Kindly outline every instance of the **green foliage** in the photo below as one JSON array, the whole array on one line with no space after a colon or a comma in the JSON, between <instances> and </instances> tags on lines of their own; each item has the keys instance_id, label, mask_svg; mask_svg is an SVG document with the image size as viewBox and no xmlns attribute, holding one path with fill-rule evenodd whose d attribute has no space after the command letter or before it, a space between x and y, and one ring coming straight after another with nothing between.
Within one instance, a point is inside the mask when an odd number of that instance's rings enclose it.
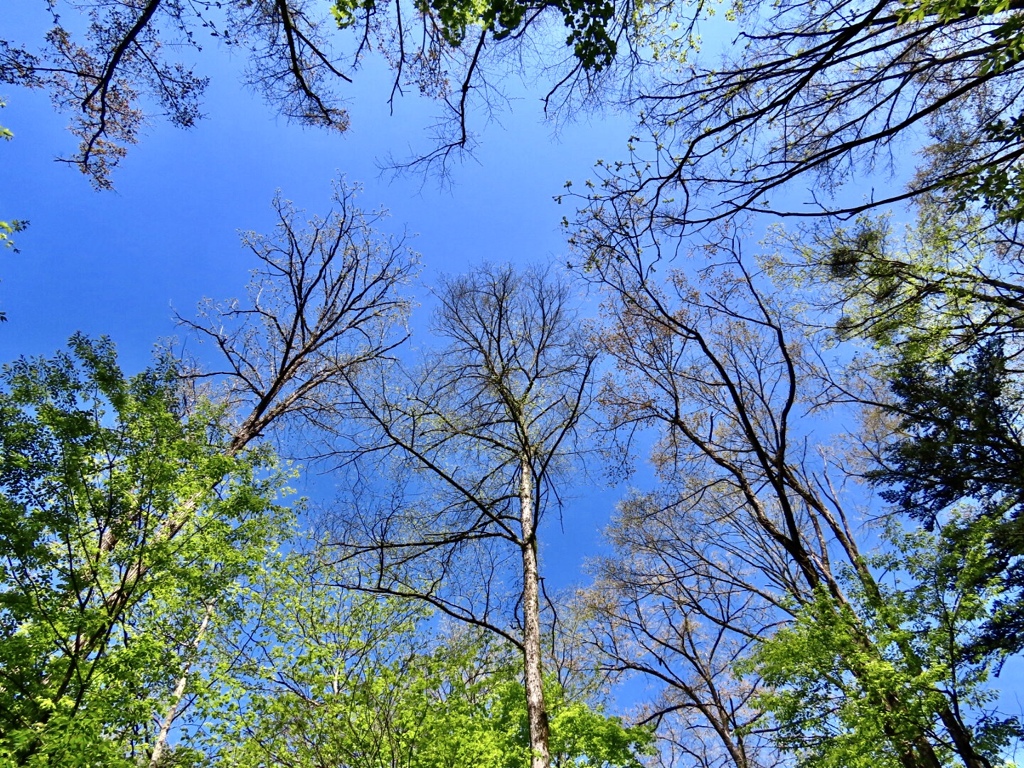
<instances>
[{"instance_id":1,"label":"green foliage","mask_svg":"<svg viewBox=\"0 0 1024 768\"><path fill-rule=\"evenodd\" d=\"M14 243L12 235L25 229L27 222L17 220L5 221L0 220L0 245L10 248L14 248Z\"/></svg>"},{"instance_id":2,"label":"green foliage","mask_svg":"<svg viewBox=\"0 0 1024 768\"><path fill-rule=\"evenodd\" d=\"M615 8L612 0L545 0L539 3L526 3L520 0L417 0L418 11L423 15L437 20L441 37L452 49L463 45L468 29L474 26L491 31L496 40L505 39L520 31L527 16L549 8L560 11L568 34L566 42L583 68L596 72L611 64L616 54L617 44L610 31L611 23ZM373 13L376 7L376 0L336 0L332 12L339 27L346 28L356 23L360 16Z\"/></svg>"},{"instance_id":3,"label":"green foliage","mask_svg":"<svg viewBox=\"0 0 1024 768\"><path fill-rule=\"evenodd\" d=\"M1024 492L1021 383L1014 359L1021 353L1020 318L1024 302L1024 287L1019 283L1020 253L1011 243L997 242L977 217L962 212L954 215L938 203L920 205L918 223L900 243L885 220L860 219L853 228L836 228L831 237L806 253L812 276L832 297L832 310L839 310L836 328L841 337L862 337L872 342L878 355L876 373L888 383L893 397L883 406L891 419L876 455L878 465L866 473L889 503L931 528L941 523L955 504L968 503L972 512L959 518L963 527L985 517L998 527L999 534L991 539L986 578L1000 576L1003 588L986 637L978 639L985 649L1012 653L1024 646L1024 573L1018 561L1021 554L1020 515Z\"/></svg>"},{"instance_id":4,"label":"green foliage","mask_svg":"<svg viewBox=\"0 0 1024 768\"><path fill-rule=\"evenodd\" d=\"M1021 193L1024 183L1024 172L1017 163L998 165L980 165L972 167L959 178L949 183L955 208L960 211L967 210L972 203L979 203L999 221L1014 223L1024 221L1024 197ZM1018 115L1008 120L997 119L983 127L983 135L986 143L1007 147L1019 146L1024 137L1024 120ZM1021 23L1018 19L1014 27L1013 47L1008 46L998 51L1001 56L993 61L992 67L1005 67L1004 58L1012 56L1012 64L1019 63L1024 36Z\"/></svg>"},{"instance_id":5,"label":"green foliage","mask_svg":"<svg viewBox=\"0 0 1024 768\"><path fill-rule=\"evenodd\" d=\"M962 212L977 204L993 214L996 220L1013 223L1024 221L1024 198L1021 194L1022 173L1019 162L1019 147L1024 134L1020 105L1007 100L1003 109L989 110L987 119L975 128L975 136L955 134L954 140L941 141L928 149L935 168L944 169L945 176L940 183L947 191L945 197L952 210ZM959 0L903 0L902 8L896 12L902 26L909 27L933 19L952 27L977 20L983 24L985 45L976 59L974 72L978 87L990 79L1009 73L1024 61L1024 16L1011 0L986 0L976 3Z\"/></svg>"},{"instance_id":6,"label":"green foliage","mask_svg":"<svg viewBox=\"0 0 1024 768\"><path fill-rule=\"evenodd\" d=\"M166 362L130 379L121 374L112 342L75 336L68 351L52 359L22 360L3 368L0 409L0 765L135 766L147 752L152 724L189 654L206 606L221 598L287 529L288 515L270 502L281 485L268 454L225 455L218 411L201 404L186 412L179 401L173 366Z\"/></svg>"},{"instance_id":7,"label":"green foliage","mask_svg":"<svg viewBox=\"0 0 1024 768\"><path fill-rule=\"evenodd\" d=\"M992 214L997 221L1016 223L1024 221L1024 197L1021 192L1024 176L1019 161L1019 148L1024 135L1024 115L1019 113L1020 105L1008 101L1003 110L988 113L990 118L977 127L975 136L954 134L929 149L935 166L948 166L948 177L941 182L948 192L945 197L952 210L962 212L977 204ZM903 25L913 25L932 17L950 26L967 19L980 19L986 22L986 47L976 63L976 73L979 83L1009 72L1024 61L1024 17L1010 0L985 0L976 4L957 0L924 0L914 3L904 1L898 16ZM967 164L962 161L975 154Z\"/></svg>"},{"instance_id":8,"label":"green foliage","mask_svg":"<svg viewBox=\"0 0 1024 768\"><path fill-rule=\"evenodd\" d=\"M1023 554L1021 513L1024 505L1024 446L1020 437L1022 395L1003 350L1002 340L993 339L978 348L966 363L959 366L903 363L896 368L891 384L903 415L899 424L899 437L886 447L883 463L868 475L873 482L884 487L881 496L931 529L954 505L971 502L970 511L956 518L964 536L973 536L972 526L992 531L983 568L976 574L980 584L994 578L1000 579L1002 594L980 643L984 648L1015 652L1024 646L1024 575L1018 561Z\"/></svg>"},{"instance_id":9,"label":"green foliage","mask_svg":"<svg viewBox=\"0 0 1024 768\"><path fill-rule=\"evenodd\" d=\"M530 763L529 731L519 652L466 631L433 636L431 618L415 605L332 587L338 575L325 550L306 556L292 555L269 566L259 581L251 585L243 601L260 621L255 631L249 618L241 621L248 639L243 650L225 639L239 636L235 630L223 633L220 661L208 675L208 691L200 716L207 735L196 741L214 765L253 766L272 764L303 766L335 765L365 768L443 768L453 766L479 766L483 768L522 768ZM628 727L583 702L567 700L558 683L548 679L553 764L597 768L640 768L638 756L648 751L652 736L647 728Z\"/></svg>"},{"instance_id":10,"label":"green foliage","mask_svg":"<svg viewBox=\"0 0 1024 768\"><path fill-rule=\"evenodd\" d=\"M600 708L591 707L582 702L567 702L561 689L552 682L546 695L551 709L551 741L550 745L553 766L577 766L581 768L642 768L641 756L654 754L652 729L642 726L625 726L619 718L605 715ZM525 701L519 705L525 708Z\"/></svg>"},{"instance_id":11,"label":"green foliage","mask_svg":"<svg viewBox=\"0 0 1024 768\"><path fill-rule=\"evenodd\" d=\"M973 348L984 337L1006 333L1020 304L1021 289L1004 276L1014 267L994 257L992 245L986 240L978 219L967 214L949 215L937 206L921 206L917 225L898 232L887 217L861 217L851 226L834 226L810 244L792 243L804 264L800 277L810 277L817 295L811 301L837 315L834 319L837 335L843 339L864 338L890 358L907 362L946 361ZM776 272L782 279L792 281L793 277Z\"/></svg>"},{"instance_id":12,"label":"green foliage","mask_svg":"<svg viewBox=\"0 0 1024 768\"><path fill-rule=\"evenodd\" d=\"M888 585L874 595L850 569L844 579L850 587L851 601L842 605L822 587L812 602L799 610L794 621L761 645L745 671L756 671L771 689L759 696L758 703L771 719L780 748L795 754L801 765L852 767L893 767L929 763L921 744L930 742L941 765L961 764L953 751L929 736L942 730L943 710L954 710L960 718L975 717L969 728L975 750L996 764L1010 741L1021 736L1021 724L1014 718L999 718L989 706L993 697L986 684L995 661L992 655L979 656L968 652L1001 590L986 569L993 528L985 523L965 529L952 523L936 535L920 531L906 533L893 526L886 531L887 550L870 564L887 575Z\"/></svg>"},{"instance_id":13,"label":"green foliage","mask_svg":"<svg viewBox=\"0 0 1024 768\"><path fill-rule=\"evenodd\" d=\"M904 415L898 426L900 437L886 448L885 465L869 473L874 482L897 486L882 491L883 498L932 527L945 509L962 500L976 499L998 516L1010 512L1015 520L1024 496L1024 450L1016 424L1020 394L1016 390L1001 341L993 340L978 348L966 363L960 366L905 362L898 364L890 384Z\"/></svg>"}]
</instances>

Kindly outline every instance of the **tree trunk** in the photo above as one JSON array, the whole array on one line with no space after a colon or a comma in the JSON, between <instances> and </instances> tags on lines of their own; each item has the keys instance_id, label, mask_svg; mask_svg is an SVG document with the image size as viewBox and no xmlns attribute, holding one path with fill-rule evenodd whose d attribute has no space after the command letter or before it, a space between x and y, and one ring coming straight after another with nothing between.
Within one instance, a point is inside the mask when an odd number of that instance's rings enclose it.
<instances>
[{"instance_id":1,"label":"tree trunk","mask_svg":"<svg viewBox=\"0 0 1024 768\"><path fill-rule=\"evenodd\" d=\"M521 462L521 471L519 495L522 528L523 590L525 683L531 747L531 768L550 768L549 739L549 727L543 688L539 607L539 575L536 538L532 470L529 462L525 457Z\"/></svg>"},{"instance_id":2,"label":"tree trunk","mask_svg":"<svg viewBox=\"0 0 1024 768\"><path fill-rule=\"evenodd\" d=\"M153 748L149 764L150 768L156 768L160 765L167 743L171 728L179 713L179 709L185 694L191 669L191 658L186 661L181 677L177 683L169 705ZM206 607L203 619L194 639L190 645L190 657L198 651L215 609L215 603L209 603Z\"/></svg>"}]
</instances>

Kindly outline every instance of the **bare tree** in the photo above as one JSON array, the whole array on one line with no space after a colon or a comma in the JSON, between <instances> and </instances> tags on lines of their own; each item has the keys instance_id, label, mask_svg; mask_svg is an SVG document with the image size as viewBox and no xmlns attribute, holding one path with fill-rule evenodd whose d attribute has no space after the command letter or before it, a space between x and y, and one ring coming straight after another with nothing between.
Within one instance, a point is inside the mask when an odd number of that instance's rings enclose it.
<instances>
[{"instance_id":1,"label":"bare tree","mask_svg":"<svg viewBox=\"0 0 1024 768\"><path fill-rule=\"evenodd\" d=\"M641 701L640 721L656 726L664 765L686 764L706 768L755 768L784 764L785 760L768 737L756 698L763 688L754 674L741 679L735 669L787 614L777 583L790 577L759 530L745 526L732 508L706 492L699 508L680 502L673 492L635 494L621 505L607 534L614 552L595 561L595 583L582 594L591 616L591 640L598 650L602 668L615 676L641 677L657 691Z\"/></svg>"},{"instance_id":2,"label":"bare tree","mask_svg":"<svg viewBox=\"0 0 1024 768\"><path fill-rule=\"evenodd\" d=\"M0 82L47 90L58 110L71 115L71 131L79 140L78 150L65 159L85 173L98 188L111 187L111 174L153 111L165 115L173 124L188 128L201 119L201 101L208 82L188 60L188 49L201 50L206 43L218 43L248 52L245 79L287 118L301 123L344 133L350 122L343 88L357 76L361 59L379 52L393 71L389 100L392 105L407 89L438 101L443 112L437 124L436 145L420 161L445 168L453 158L472 146L471 108L489 112L503 107L508 99L503 83L535 56L552 77L552 92L586 92L595 88L621 49L632 48L631 35L637 13L635 4L618 0L546 0L536 3L473 3L462 0L437 0L427 2L341 0L322 6L307 0L93 0L74 2L51 2L52 28L42 41L24 42L0 38ZM568 34L547 35L547 21L562 22ZM186 51L179 59L168 57L173 50Z\"/></svg>"},{"instance_id":3,"label":"bare tree","mask_svg":"<svg viewBox=\"0 0 1024 768\"><path fill-rule=\"evenodd\" d=\"M596 352L572 307L570 286L548 272L536 269L520 273L509 267L486 266L464 276L443 281L439 289L435 331L449 342L418 371L410 372L393 365L382 367L376 388L356 387L356 395L363 409L353 451L363 459L383 450L396 474L411 479L415 493L369 506L358 501L343 513L347 526L337 534L345 556L361 558L361 579L347 587L422 600L455 619L486 628L513 643L523 654L533 767L546 768L550 764L547 715L542 684L540 523L558 501L555 484L559 473L579 451L578 430L591 398L591 381ZM517 585L511 591L502 585L505 578Z\"/></svg>"},{"instance_id":4,"label":"bare tree","mask_svg":"<svg viewBox=\"0 0 1024 768\"><path fill-rule=\"evenodd\" d=\"M583 193L588 211L582 222L613 240L638 219L655 228L690 232L748 211L815 221L831 216L849 217L865 211L889 209L912 200L937 200L948 212L965 210L1019 223L1024 211L1019 191L1021 135L1018 119L1024 105L1019 73L1021 58L1013 52L1021 38L1021 3L961 6L941 0L919 2L832 0L826 2L732 3L730 23L718 29L733 45L722 50L676 51L663 77L642 86L633 101L641 117L626 158L598 169L602 181Z\"/></svg>"},{"instance_id":5,"label":"bare tree","mask_svg":"<svg viewBox=\"0 0 1024 768\"><path fill-rule=\"evenodd\" d=\"M279 220L275 237L248 233L242 239L261 265L253 272L247 305L235 300L224 303L204 302L197 321L179 317L179 323L200 338L213 341L227 367L190 373L193 383L212 379L226 387L218 394L237 419L224 453L231 455L243 450L274 427L280 428L294 421L315 429L325 409L332 412L348 381L358 377L363 367L390 352L407 337L403 326L410 305L400 290L416 272L418 261L401 238L389 238L374 229L385 215L384 211L364 212L355 205L356 190L340 182L335 186L334 210L324 218L314 217L304 228L294 207L279 196L273 201ZM181 715L191 670L188 663L176 685L150 758L150 766L159 766L174 720ZM204 607L203 618L189 651L193 657L198 650L216 607L212 602ZM166 539L174 538L192 512L186 506L158 533Z\"/></svg>"},{"instance_id":6,"label":"bare tree","mask_svg":"<svg viewBox=\"0 0 1024 768\"><path fill-rule=\"evenodd\" d=\"M609 291L606 347L618 364L619 376L609 379L599 398L627 448L638 427L654 427L659 435L652 456L663 483L661 499L625 509L613 531L627 565L604 567L617 594L606 612L618 625L604 637L614 667L638 669L660 677L672 694L715 735L733 765L758 764L766 757L737 749L743 736L771 723L764 713L743 710L751 700L729 671L736 660L761 647L775 628L790 626L790 614L818 610L849 632L850 649L834 658L848 676L828 679L854 697L858 685L872 690L879 713L879 736L898 765L936 768L951 754L971 768L990 766L962 700L957 670L925 711L916 709L923 691L897 685L873 689L873 663L891 664L910 680L920 680L931 663L886 602L886 593L859 546L840 480L845 477L840 454L827 447L806 416L810 412L838 419L840 412L828 410L823 381L805 350L810 341L788 321L784 302L739 256L738 247L704 253L712 262L693 280L677 269L655 282L651 266L659 265L657 243L632 240L632 250L608 248L593 255L591 276ZM945 660L953 669L970 663L951 654ZM667 609L675 615L669 622L659 616Z\"/></svg>"},{"instance_id":7,"label":"bare tree","mask_svg":"<svg viewBox=\"0 0 1024 768\"><path fill-rule=\"evenodd\" d=\"M419 260L402 239L383 236L375 228L386 215L384 211L366 212L355 206L355 189L339 182L334 189L335 209L324 218L314 217L304 227L294 206L278 196L273 203L279 218L276 235L244 234L243 243L259 261L248 288L248 303L204 301L197 320L178 317L179 323L199 338L214 343L226 367L194 372L194 380L213 379L227 384L226 401L234 412L243 414L233 434L230 450L237 450L265 432L271 424L296 419L315 422L336 403L339 392L371 362L387 355L406 339L404 325L411 303L400 291L416 274Z\"/></svg>"}]
</instances>

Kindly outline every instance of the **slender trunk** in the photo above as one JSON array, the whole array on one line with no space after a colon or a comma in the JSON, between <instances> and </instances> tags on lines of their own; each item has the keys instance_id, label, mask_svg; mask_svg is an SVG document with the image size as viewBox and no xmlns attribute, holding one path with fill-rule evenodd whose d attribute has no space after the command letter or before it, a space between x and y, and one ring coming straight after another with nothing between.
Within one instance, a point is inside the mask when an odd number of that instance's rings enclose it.
<instances>
[{"instance_id":1,"label":"slender trunk","mask_svg":"<svg viewBox=\"0 0 1024 768\"><path fill-rule=\"evenodd\" d=\"M179 709L187 688L192 659L198 650L206 631L215 609L215 603L207 604L204 616L200 626L188 650L188 658L185 663L182 675L177 682L170 705L168 707L152 751L149 768L157 768L165 750L170 730L179 713Z\"/></svg>"},{"instance_id":2,"label":"slender trunk","mask_svg":"<svg viewBox=\"0 0 1024 768\"><path fill-rule=\"evenodd\" d=\"M528 460L523 458L521 462L521 472L519 496L522 530L524 637L525 684L530 735L531 755L531 768L550 768L548 716L543 691L539 605L539 580L532 471Z\"/></svg>"}]
</instances>

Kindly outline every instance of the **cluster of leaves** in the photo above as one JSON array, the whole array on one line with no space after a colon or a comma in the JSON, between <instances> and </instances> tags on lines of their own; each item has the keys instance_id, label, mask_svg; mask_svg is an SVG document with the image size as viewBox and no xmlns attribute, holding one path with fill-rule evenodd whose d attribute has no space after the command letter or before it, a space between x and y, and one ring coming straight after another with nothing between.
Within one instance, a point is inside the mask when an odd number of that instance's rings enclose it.
<instances>
[{"instance_id":1,"label":"cluster of leaves","mask_svg":"<svg viewBox=\"0 0 1024 768\"><path fill-rule=\"evenodd\" d=\"M328 563L329 548L306 556L292 555L252 585L247 602L261 617L254 631L250 616L243 624L244 644L224 642L238 633L225 633L211 692L200 709L206 732L196 741L215 765L255 766L267 764L393 766L428 768L456 765L479 765L488 768L519 768L530 763L530 740L520 652L479 632L454 627L436 637L429 614L416 604L347 591L332 585L344 576ZM630 727L579 700L570 700L554 679L548 678L547 693L551 711L552 764L618 768L640 768L638 756L648 752L652 734L648 728Z\"/></svg>"},{"instance_id":2,"label":"cluster of leaves","mask_svg":"<svg viewBox=\"0 0 1024 768\"><path fill-rule=\"evenodd\" d=\"M960 516L958 526L969 539L975 527L995 533L985 542L986 556L979 583L998 578L1002 590L974 652L1017 653L1024 645L1020 631L1024 624L1023 576L1020 561L1024 552L1020 533L1024 483L1021 471L1021 397L1016 377L1009 369L1000 338L980 346L962 365L902 363L896 369L891 385L900 412L899 437L887 446L879 466L867 474L874 482L883 486L882 497L932 530L957 505L971 503L972 514Z\"/></svg>"},{"instance_id":3,"label":"cluster of leaves","mask_svg":"<svg viewBox=\"0 0 1024 768\"><path fill-rule=\"evenodd\" d=\"M987 553L995 528L988 522L967 528L952 522L937 534L902 530L894 523L886 529L884 553L872 558L872 566L886 576L879 594L867 594L852 571L845 576L853 600L847 605L837 605L833 597L820 589L813 601L799 609L794 620L761 645L740 668L757 674L769 687L757 699L758 706L776 722L778 742L807 766L901 766L918 733L939 730L946 695L952 690L957 711L980 713L970 729L976 750L994 765L998 755L1023 734L1019 719L984 712L994 697L987 685L991 671L990 659L973 652L975 637L983 628L1003 588L989 566ZM942 765L955 760L950 747L939 744L937 757Z\"/></svg>"},{"instance_id":4,"label":"cluster of leaves","mask_svg":"<svg viewBox=\"0 0 1024 768\"><path fill-rule=\"evenodd\" d=\"M956 208L965 211L972 202L980 202L984 208L998 219L1014 222L1024 221L1024 199L1019 192L1024 179L1019 163L1004 163L991 165L979 164L967 169L961 177L948 183L953 192L950 196ZM996 146L1009 148L1020 143L1024 137L1021 116L1017 115L1008 121L998 117L981 128L985 143ZM1021 31L1024 26L1017 18L1012 25L1017 29L1014 47L1006 49L1013 52L1014 61L1010 63L1016 65L1024 35Z\"/></svg>"},{"instance_id":5,"label":"cluster of leaves","mask_svg":"<svg viewBox=\"0 0 1024 768\"><path fill-rule=\"evenodd\" d=\"M12 236L18 232L23 231L26 226L26 222L16 219L8 221L0 220L0 245L9 248L14 248L14 243Z\"/></svg>"},{"instance_id":6,"label":"cluster of leaves","mask_svg":"<svg viewBox=\"0 0 1024 768\"><path fill-rule=\"evenodd\" d=\"M70 351L50 360L22 360L5 368L0 403L0 673L0 762L13 765L76 764L135 765L151 746L151 724L168 697L175 678L185 663L206 607L219 599L277 543L288 526L288 513L272 503L282 481L267 453L225 455L218 411L200 403L183 412L172 365L164 364L130 379L121 374L111 342L75 336Z\"/></svg>"},{"instance_id":7,"label":"cluster of leaves","mask_svg":"<svg viewBox=\"0 0 1024 768\"><path fill-rule=\"evenodd\" d=\"M616 43L609 33L609 23L614 12L614 5L608 0L547 0L543 2L526 3L515 0L422 0L416 9L425 16L436 18L442 39L452 48L457 48L465 42L467 31L472 27L490 30L495 40L504 40L515 34L529 18L549 8L561 11L569 35L566 42L582 65L589 70L598 71L612 62L616 52ZM334 7L334 14L340 26L346 27L356 23L361 15L373 13L376 7L374 0L350 3L339 0Z\"/></svg>"}]
</instances>

